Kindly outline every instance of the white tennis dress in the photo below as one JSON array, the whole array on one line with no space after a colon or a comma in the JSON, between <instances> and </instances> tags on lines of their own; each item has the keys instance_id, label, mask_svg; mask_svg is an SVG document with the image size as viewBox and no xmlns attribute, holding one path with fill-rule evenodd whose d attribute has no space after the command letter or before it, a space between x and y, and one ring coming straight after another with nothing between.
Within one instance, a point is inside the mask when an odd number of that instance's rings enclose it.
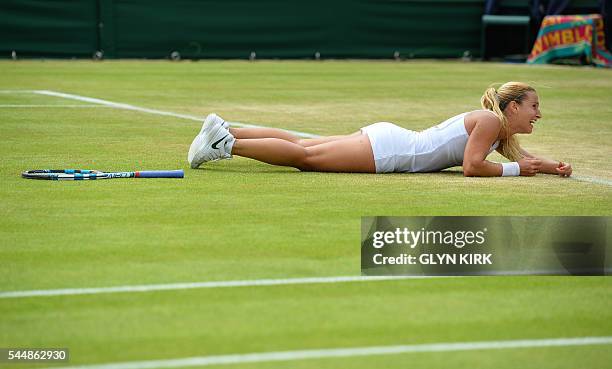
<instances>
[{"instance_id":1,"label":"white tennis dress","mask_svg":"<svg viewBox=\"0 0 612 369\"><path fill-rule=\"evenodd\" d=\"M417 132L400 127L388 122L380 122L361 128L362 133L367 134L370 140L373 151L377 173L400 172L433 172L455 166L461 166L463 162L464 152L469 136L464 123L464 119L468 112L450 118L435 126L421 132ZM498 147L500 141L496 141L490 149L489 154Z\"/></svg>"}]
</instances>

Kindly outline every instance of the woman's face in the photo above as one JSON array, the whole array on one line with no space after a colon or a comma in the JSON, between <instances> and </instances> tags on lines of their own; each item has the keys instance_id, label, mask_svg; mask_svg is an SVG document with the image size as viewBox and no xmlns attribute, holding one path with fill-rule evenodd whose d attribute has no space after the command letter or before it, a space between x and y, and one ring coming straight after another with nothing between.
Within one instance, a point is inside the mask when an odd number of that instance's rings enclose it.
<instances>
[{"instance_id":1,"label":"woman's face","mask_svg":"<svg viewBox=\"0 0 612 369\"><path fill-rule=\"evenodd\" d=\"M539 109L539 100L537 94L532 91L528 91L520 104L515 102L509 106L512 119L508 122L514 129L515 133L525 133L529 134L533 131L533 127L536 121L541 118L541 113Z\"/></svg>"}]
</instances>

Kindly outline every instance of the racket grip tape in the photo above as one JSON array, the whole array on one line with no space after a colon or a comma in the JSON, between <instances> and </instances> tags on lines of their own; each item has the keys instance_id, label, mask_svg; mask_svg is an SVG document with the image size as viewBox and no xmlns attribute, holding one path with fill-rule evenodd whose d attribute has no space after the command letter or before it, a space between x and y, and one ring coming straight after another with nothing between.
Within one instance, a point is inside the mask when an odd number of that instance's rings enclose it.
<instances>
[{"instance_id":1,"label":"racket grip tape","mask_svg":"<svg viewBox=\"0 0 612 369\"><path fill-rule=\"evenodd\" d=\"M138 178L184 178L184 172L181 168L180 170L160 171L139 171L135 172L135 177Z\"/></svg>"}]
</instances>

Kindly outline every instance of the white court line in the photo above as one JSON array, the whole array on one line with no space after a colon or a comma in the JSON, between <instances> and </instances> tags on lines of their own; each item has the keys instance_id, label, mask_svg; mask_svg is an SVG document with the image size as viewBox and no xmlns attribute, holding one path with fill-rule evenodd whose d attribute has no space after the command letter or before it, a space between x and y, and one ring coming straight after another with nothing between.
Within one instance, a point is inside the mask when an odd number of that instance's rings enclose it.
<instances>
[{"instance_id":1,"label":"white court line","mask_svg":"<svg viewBox=\"0 0 612 369\"><path fill-rule=\"evenodd\" d=\"M0 90L0 94L29 94L36 93L35 90Z\"/></svg>"},{"instance_id":2,"label":"white court line","mask_svg":"<svg viewBox=\"0 0 612 369\"><path fill-rule=\"evenodd\" d=\"M272 286L285 285L314 284L323 284L357 282L372 282L393 280L451 278L463 278L476 277L480 275L408 275L404 276L347 276L313 277L278 279L236 280L224 281L190 282L141 285L127 285L107 287L93 287L35 290L7 291L0 291L0 299L36 297L81 295L161 291L196 289ZM569 271L558 269L545 270L517 271L510 270L493 272L480 276L526 276L549 275L570 275ZM602 275L612 275L612 268L605 268Z\"/></svg>"},{"instance_id":3,"label":"white court line","mask_svg":"<svg viewBox=\"0 0 612 369\"><path fill-rule=\"evenodd\" d=\"M60 367L52 367L56 369L142 369L165 368L178 368L215 365L288 361L312 359L358 357L368 356L431 352L448 352L482 350L546 347L582 346L591 345L607 345L612 344L612 336L603 336L599 337L584 337L514 340L470 342L443 343L382 346L375 346L329 349L286 351L241 354L208 356L200 356L174 359L120 362L100 364Z\"/></svg>"},{"instance_id":4,"label":"white court line","mask_svg":"<svg viewBox=\"0 0 612 369\"><path fill-rule=\"evenodd\" d=\"M12 291L6 291L0 292L0 299L30 297L76 295L115 293L140 292L213 288L245 287L260 286L294 285L299 284L319 284L334 283L357 282L370 282L394 280L435 278L430 276L374 276L370 277L364 276L337 276L333 277L320 277L277 279L244 280L224 281L194 282L143 285L132 285L109 287L79 288L36 290Z\"/></svg>"},{"instance_id":5,"label":"white court line","mask_svg":"<svg viewBox=\"0 0 612 369\"><path fill-rule=\"evenodd\" d=\"M586 182L605 185L612 186L612 180L603 178L592 177L578 176L571 176L570 179Z\"/></svg>"},{"instance_id":6,"label":"white court line","mask_svg":"<svg viewBox=\"0 0 612 369\"><path fill-rule=\"evenodd\" d=\"M204 118L189 115L181 114L165 111L140 107L128 104L112 102L111 101L88 97L46 90L36 90L32 92L34 93L42 95L52 96L81 101L108 106L115 108L135 111L159 115L168 116L202 122ZM303 132L288 130L284 130L301 137L308 138L315 138L320 136ZM230 122L230 124L239 127L262 128L268 128L261 126L236 122Z\"/></svg>"},{"instance_id":7,"label":"white court line","mask_svg":"<svg viewBox=\"0 0 612 369\"><path fill-rule=\"evenodd\" d=\"M18 104L0 104L0 108L109 108L108 106L98 105L90 105L86 104L74 105L67 105L57 104L53 105L49 104L30 104L26 105L22 104L16 105Z\"/></svg>"},{"instance_id":8,"label":"white court line","mask_svg":"<svg viewBox=\"0 0 612 369\"><path fill-rule=\"evenodd\" d=\"M201 122L203 118L194 116L158 110L138 107L133 105L118 103L100 99L71 94L69 94L47 90L0 90L0 93L31 93L59 97L98 104L120 109L130 110L166 116L168 116L197 121ZM603 185L612 186L612 180L594 177L572 176L571 179L584 182ZM308 138L316 138L321 136L308 133L289 130L286 131L301 137ZM230 122L230 124L240 127L263 128L269 128L267 127L236 122Z\"/></svg>"}]
</instances>

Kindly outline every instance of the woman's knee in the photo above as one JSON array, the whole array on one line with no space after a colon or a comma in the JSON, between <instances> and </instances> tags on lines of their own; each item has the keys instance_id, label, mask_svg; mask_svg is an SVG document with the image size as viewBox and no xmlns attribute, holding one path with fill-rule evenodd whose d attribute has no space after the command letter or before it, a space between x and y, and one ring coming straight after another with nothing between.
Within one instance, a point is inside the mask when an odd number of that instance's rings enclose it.
<instances>
[{"instance_id":1,"label":"woman's knee","mask_svg":"<svg viewBox=\"0 0 612 369\"><path fill-rule=\"evenodd\" d=\"M297 166L296 166L299 170L308 172L311 171L316 171L319 169L317 164L318 164L317 156L314 152L314 150L308 147L304 147L304 155L298 159Z\"/></svg>"}]
</instances>

